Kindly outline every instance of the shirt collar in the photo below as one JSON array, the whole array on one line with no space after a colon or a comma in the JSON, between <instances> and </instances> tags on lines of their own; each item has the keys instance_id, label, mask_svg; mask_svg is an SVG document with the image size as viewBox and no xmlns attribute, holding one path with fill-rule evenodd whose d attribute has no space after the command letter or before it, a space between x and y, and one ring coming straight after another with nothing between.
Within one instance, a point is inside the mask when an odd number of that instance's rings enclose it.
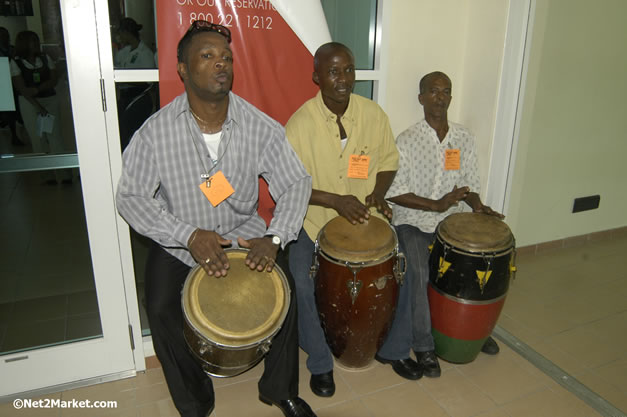
<instances>
[{"instance_id":1,"label":"shirt collar","mask_svg":"<svg viewBox=\"0 0 627 417\"><path fill-rule=\"evenodd\" d=\"M337 119L337 115L329 110L325 104L322 97L321 91L319 90L315 98L319 108L323 115L326 120L335 122ZM355 118L354 116L355 112L355 95L351 93L348 106L342 118L349 121L354 122Z\"/></svg>"},{"instance_id":2,"label":"shirt collar","mask_svg":"<svg viewBox=\"0 0 627 417\"><path fill-rule=\"evenodd\" d=\"M238 121L241 121L243 117L241 105L241 101L242 99L231 91L229 94L229 107L227 111L227 116L224 125L229 125L232 120L234 124L239 124ZM189 113L192 118L189 103L187 97L187 93L184 92L176 98L173 103L175 110L175 118L179 117L185 113Z\"/></svg>"},{"instance_id":3,"label":"shirt collar","mask_svg":"<svg viewBox=\"0 0 627 417\"><path fill-rule=\"evenodd\" d=\"M449 121L449 129L444 139L440 142L439 138L434 128L430 126L426 119L421 120L422 128L428 133L438 145L443 146L447 145L450 141L451 136L451 132L453 127Z\"/></svg>"}]
</instances>

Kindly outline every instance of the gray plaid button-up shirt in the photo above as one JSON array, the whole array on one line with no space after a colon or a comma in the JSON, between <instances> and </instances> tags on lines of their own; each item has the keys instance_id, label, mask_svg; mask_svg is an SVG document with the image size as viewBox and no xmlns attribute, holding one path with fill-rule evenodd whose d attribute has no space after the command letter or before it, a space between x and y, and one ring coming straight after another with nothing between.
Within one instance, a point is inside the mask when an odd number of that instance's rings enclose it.
<instances>
[{"instance_id":1,"label":"gray plaid button-up shirt","mask_svg":"<svg viewBox=\"0 0 627 417\"><path fill-rule=\"evenodd\" d=\"M231 91L227 117L223 127L217 162L213 163L203 139L202 133L191 115L186 93L182 94L148 119L133 137L123 156L123 171L118 185L116 198L118 211L133 229L157 242L171 254L192 267L196 263L186 246L191 233L197 228L214 231L237 244L237 237L248 239L269 234L278 235L284 244L296 239L303 222L311 192L311 179L286 139L284 127ZM203 175L212 175L221 170L234 189L234 193L214 208L199 188L204 181ZM259 175L268 181L270 194L276 202L273 219L266 231L266 223L257 213Z\"/></svg>"}]
</instances>

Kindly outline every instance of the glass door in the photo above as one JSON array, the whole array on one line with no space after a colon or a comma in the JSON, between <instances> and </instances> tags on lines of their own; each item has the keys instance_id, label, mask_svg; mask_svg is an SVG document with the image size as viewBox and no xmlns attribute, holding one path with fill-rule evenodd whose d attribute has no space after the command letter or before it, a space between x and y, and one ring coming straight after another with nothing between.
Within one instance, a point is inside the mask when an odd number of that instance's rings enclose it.
<instances>
[{"instance_id":1,"label":"glass door","mask_svg":"<svg viewBox=\"0 0 627 417\"><path fill-rule=\"evenodd\" d=\"M3 231L0 246L0 375L0 397L98 377L121 375L134 372L136 359L140 356L143 368L143 351L134 357L132 336L140 334L130 326L139 322L134 286L126 288L123 278L114 195L115 186L112 176L96 23L95 5L92 0L29 0L21 2L27 7L7 9L9 16L0 16L0 27L6 27L10 37L12 63L1 71L10 71L18 112L1 112L0 147L0 222ZM14 94L3 88L2 95Z\"/></svg>"},{"instance_id":2,"label":"glass door","mask_svg":"<svg viewBox=\"0 0 627 417\"><path fill-rule=\"evenodd\" d=\"M95 0L102 74L108 110L106 114L113 184L117 184L122 170L122 153L134 133L144 122L150 116L159 109L159 81L157 51L157 32L154 0ZM154 355L145 307L144 290L144 273L146 260L151 240L135 232L118 215L119 243L122 260L122 270L126 280L128 296L134 295L137 299L139 323L134 328L143 339L146 357Z\"/></svg>"}]
</instances>

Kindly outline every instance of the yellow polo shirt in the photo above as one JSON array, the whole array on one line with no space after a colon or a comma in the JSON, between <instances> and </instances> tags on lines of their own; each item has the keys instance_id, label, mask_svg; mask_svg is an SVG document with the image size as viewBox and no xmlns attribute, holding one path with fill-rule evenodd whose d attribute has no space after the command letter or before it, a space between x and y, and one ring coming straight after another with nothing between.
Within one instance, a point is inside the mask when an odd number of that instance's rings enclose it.
<instances>
[{"instance_id":1,"label":"yellow polo shirt","mask_svg":"<svg viewBox=\"0 0 627 417\"><path fill-rule=\"evenodd\" d=\"M342 152L339 130L336 120L337 116L330 111L323 102L321 93L319 91L316 96L303 104L291 117L286 126L287 137L312 179L312 189L343 195L353 195L365 204L365 199L374 189L377 173L384 171L397 171L399 156L387 115L376 103L359 95L351 94L348 107L341 120L347 134L348 140ZM315 241L320 230L326 223L338 215L335 210L309 204L304 223L304 228L310 238ZM370 156L367 179L348 178L349 159L353 154ZM379 217L384 218L379 212L372 212Z\"/></svg>"}]
</instances>

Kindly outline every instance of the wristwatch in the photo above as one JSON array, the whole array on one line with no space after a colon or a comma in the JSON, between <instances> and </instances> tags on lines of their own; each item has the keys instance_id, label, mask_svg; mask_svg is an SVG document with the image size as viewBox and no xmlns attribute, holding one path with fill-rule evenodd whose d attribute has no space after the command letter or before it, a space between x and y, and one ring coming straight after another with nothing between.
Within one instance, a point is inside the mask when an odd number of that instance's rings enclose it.
<instances>
[{"instance_id":1,"label":"wristwatch","mask_svg":"<svg viewBox=\"0 0 627 417\"><path fill-rule=\"evenodd\" d=\"M281 245L281 240L279 236L275 235L266 235L266 237L270 237L273 244L279 246Z\"/></svg>"}]
</instances>

